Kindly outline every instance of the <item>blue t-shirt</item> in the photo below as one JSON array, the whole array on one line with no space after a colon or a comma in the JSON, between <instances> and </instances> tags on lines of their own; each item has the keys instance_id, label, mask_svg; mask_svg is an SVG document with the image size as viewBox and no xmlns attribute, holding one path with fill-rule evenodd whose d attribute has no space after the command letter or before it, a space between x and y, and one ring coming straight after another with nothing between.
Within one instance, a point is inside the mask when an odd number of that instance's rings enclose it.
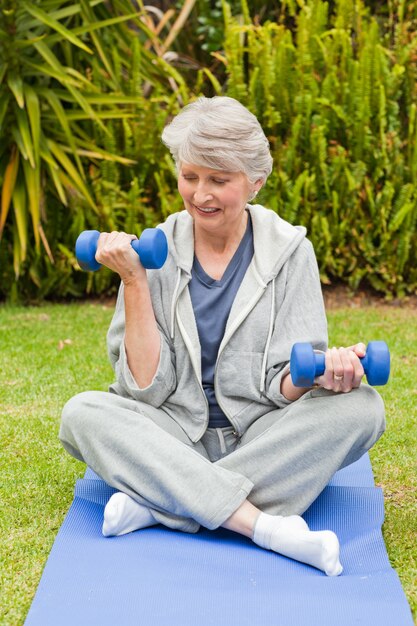
<instances>
[{"instance_id":1,"label":"blue t-shirt","mask_svg":"<svg viewBox=\"0 0 417 626\"><path fill-rule=\"evenodd\" d=\"M192 271L192 277L189 288L201 346L202 362L202 378L203 388L209 404L209 428L217 428L230 426L230 422L222 411L217 402L214 389L214 371L219 348L225 331L227 321L234 299L254 253L252 225L249 214L246 232L220 280L215 280L206 273L195 255Z\"/></svg>"}]
</instances>

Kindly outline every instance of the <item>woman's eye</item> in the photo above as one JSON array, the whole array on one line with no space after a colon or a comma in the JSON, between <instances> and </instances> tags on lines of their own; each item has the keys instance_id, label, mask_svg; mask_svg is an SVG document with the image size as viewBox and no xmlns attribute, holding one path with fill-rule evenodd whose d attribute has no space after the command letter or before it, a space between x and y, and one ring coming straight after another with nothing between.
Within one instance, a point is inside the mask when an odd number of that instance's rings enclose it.
<instances>
[{"instance_id":1,"label":"woman's eye","mask_svg":"<svg viewBox=\"0 0 417 626\"><path fill-rule=\"evenodd\" d=\"M199 179L195 176L187 175L182 174L182 177L185 181L190 182L196 181ZM223 185L228 182L227 180L219 179L212 179L212 182L217 185Z\"/></svg>"}]
</instances>

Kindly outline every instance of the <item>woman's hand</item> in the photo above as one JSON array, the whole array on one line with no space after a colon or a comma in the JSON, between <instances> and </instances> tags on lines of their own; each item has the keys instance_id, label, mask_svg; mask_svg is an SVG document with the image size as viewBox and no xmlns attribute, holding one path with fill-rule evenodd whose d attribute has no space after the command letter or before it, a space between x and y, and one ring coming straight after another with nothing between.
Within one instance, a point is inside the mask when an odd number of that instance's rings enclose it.
<instances>
[{"instance_id":1,"label":"woman's hand","mask_svg":"<svg viewBox=\"0 0 417 626\"><path fill-rule=\"evenodd\" d=\"M329 349L325 354L325 370L324 374L315 378L315 383L328 390L345 393L350 392L352 389L360 386L364 371L359 357L364 357L366 353L366 347L364 343L359 343L346 348L342 347ZM312 388L295 387L292 381L289 373L283 377L281 384L281 392L288 400L292 401L296 400Z\"/></svg>"},{"instance_id":2,"label":"woman's hand","mask_svg":"<svg viewBox=\"0 0 417 626\"><path fill-rule=\"evenodd\" d=\"M101 233L97 245L96 260L100 263L119 274L124 284L127 285L133 282L146 279L146 274L145 270L140 262L139 256L131 246L131 241L138 238L136 236L127 234L123 232L113 232L109 233Z\"/></svg>"},{"instance_id":3,"label":"woman's hand","mask_svg":"<svg viewBox=\"0 0 417 626\"><path fill-rule=\"evenodd\" d=\"M316 378L315 382L324 388L336 392L346 393L359 386L364 375L364 371L359 357L365 356L366 350L366 345L362 343L358 343L350 347L332 348L326 351L325 358L325 370L324 374Z\"/></svg>"}]
</instances>

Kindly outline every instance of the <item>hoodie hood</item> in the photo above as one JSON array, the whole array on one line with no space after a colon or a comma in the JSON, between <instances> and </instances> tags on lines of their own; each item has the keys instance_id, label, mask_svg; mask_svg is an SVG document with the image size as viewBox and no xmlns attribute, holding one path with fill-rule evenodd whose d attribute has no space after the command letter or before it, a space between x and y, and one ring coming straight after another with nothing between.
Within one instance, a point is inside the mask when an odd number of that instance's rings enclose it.
<instances>
[{"instance_id":1,"label":"hoodie hood","mask_svg":"<svg viewBox=\"0 0 417 626\"><path fill-rule=\"evenodd\" d=\"M255 253L254 258L255 269L261 283L266 284L276 276L284 264L297 248L306 236L306 229L301 226L293 226L278 216L274 211L267 209L260 205L249 205L245 208L250 212L252 220ZM187 275L191 276L194 254L194 246L189 244L194 241L193 228L193 221L187 210L168 216L165 223L160 226L167 236L169 250L178 268L184 271ZM265 238L265 232L271 233L269 237Z\"/></svg>"}]
</instances>

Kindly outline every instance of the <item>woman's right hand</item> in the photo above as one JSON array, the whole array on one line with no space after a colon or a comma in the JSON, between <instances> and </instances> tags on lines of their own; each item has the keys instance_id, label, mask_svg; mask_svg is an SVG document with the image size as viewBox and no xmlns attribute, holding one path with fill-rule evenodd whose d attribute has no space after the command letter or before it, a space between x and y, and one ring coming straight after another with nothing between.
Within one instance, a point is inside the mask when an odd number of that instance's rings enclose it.
<instances>
[{"instance_id":1,"label":"woman's right hand","mask_svg":"<svg viewBox=\"0 0 417 626\"><path fill-rule=\"evenodd\" d=\"M131 242L138 238L134 235L130 235L123 232L118 232L114 231L110 233L101 233L98 240L97 249L95 257L97 261L120 275L121 279L125 285L135 282L140 282L146 279L146 272L141 263L138 255L132 247Z\"/></svg>"}]
</instances>

